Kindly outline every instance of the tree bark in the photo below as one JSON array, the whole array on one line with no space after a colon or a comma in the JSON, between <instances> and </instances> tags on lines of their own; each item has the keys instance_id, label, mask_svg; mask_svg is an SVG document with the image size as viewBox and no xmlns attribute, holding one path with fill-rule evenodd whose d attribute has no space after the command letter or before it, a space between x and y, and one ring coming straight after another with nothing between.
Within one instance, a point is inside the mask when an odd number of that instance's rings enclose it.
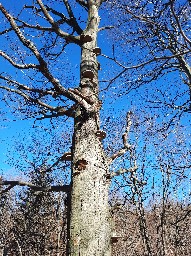
<instances>
[{"instance_id":1,"label":"tree bark","mask_svg":"<svg viewBox=\"0 0 191 256\"><path fill-rule=\"evenodd\" d=\"M88 110L80 106L77 109L74 120L74 130L72 150L72 184L70 208L70 222L69 227L70 231L69 238L70 243L68 253L68 255L75 256L111 256L111 248L110 244L111 236L110 218L108 200L109 185L106 180L105 177L108 170L108 162L103 149L102 144L96 134L100 128L99 119L98 76L98 68L97 55L94 50L97 46L97 36L99 20L98 11L99 6L93 3L95 1L89 1L89 12L88 25L84 32L84 36L88 35L92 38L91 42L86 42L82 44L81 61L81 75L79 91L93 102L92 108Z\"/></svg>"}]
</instances>

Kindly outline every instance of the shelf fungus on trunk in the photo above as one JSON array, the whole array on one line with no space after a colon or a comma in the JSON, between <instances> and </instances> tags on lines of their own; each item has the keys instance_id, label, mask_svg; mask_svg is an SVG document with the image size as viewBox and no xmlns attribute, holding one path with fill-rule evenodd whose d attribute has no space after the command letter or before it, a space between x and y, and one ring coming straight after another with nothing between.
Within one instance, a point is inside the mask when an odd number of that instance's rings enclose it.
<instances>
[{"instance_id":1,"label":"shelf fungus on trunk","mask_svg":"<svg viewBox=\"0 0 191 256\"><path fill-rule=\"evenodd\" d=\"M111 240L112 245L113 244L118 242L121 238L121 236L119 236L115 231L112 233Z\"/></svg>"},{"instance_id":2,"label":"shelf fungus on trunk","mask_svg":"<svg viewBox=\"0 0 191 256\"><path fill-rule=\"evenodd\" d=\"M89 69L89 70L82 71L84 72L82 74L83 78L90 78L88 79L93 80L94 76L94 72L93 71Z\"/></svg>"},{"instance_id":3,"label":"shelf fungus on trunk","mask_svg":"<svg viewBox=\"0 0 191 256\"><path fill-rule=\"evenodd\" d=\"M99 139L101 141L106 138L106 132L101 130L98 130L96 133L96 135Z\"/></svg>"},{"instance_id":4,"label":"shelf fungus on trunk","mask_svg":"<svg viewBox=\"0 0 191 256\"><path fill-rule=\"evenodd\" d=\"M80 37L80 41L83 43L91 42L93 40L91 36L90 35L86 35L82 34Z\"/></svg>"},{"instance_id":5,"label":"shelf fungus on trunk","mask_svg":"<svg viewBox=\"0 0 191 256\"><path fill-rule=\"evenodd\" d=\"M93 50L93 53L97 54L95 55L97 56L101 54L101 49L99 47L95 47Z\"/></svg>"}]
</instances>

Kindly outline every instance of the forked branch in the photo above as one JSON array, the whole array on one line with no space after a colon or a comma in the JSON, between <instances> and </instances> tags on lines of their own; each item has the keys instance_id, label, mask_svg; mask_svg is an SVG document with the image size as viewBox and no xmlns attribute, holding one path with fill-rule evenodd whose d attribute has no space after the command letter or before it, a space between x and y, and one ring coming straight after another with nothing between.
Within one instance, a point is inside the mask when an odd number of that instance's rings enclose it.
<instances>
[{"instance_id":1,"label":"forked branch","mask_svg":"<svg viewBox=\"0 0 191 256\"><path fill-rule=\"evenodd\" d=\"M29 68L38 69L43 75L54 87L55 92L59 95L65 96L66 97L74 102L79 104L85 108L85 109L89 110L91 106L84 97L83 97L70 89L68 90L62 86L58 79L55 78L51 73L46 62L33 42L25 37L25 36L18 26L13 17L10 13L8 13L6 9L0 3L0 10L4 15L9 22L12 28L16 34L21 43L27 48L31 51L38 61L39 65L32 64L24 65L20 65L14 62L15 61L11 59L11 57L2 52L1 51L1 56L8 60L11 64L17 68L24 69ZM48 12L46 8L43 4L41 0L37 0L45 16L55 30L63 35L63 37L68 36L70 39L70 35L63 34L63 33L58 27L55 23L53 19ZM8 87L4 87L4 89L17 93L24 97L25 99L30 100L30 96L22 91L27 89L25 88L21 88L20 86L20 90L8 89ZM47 105L38 100L40 99L38 99L34 100L32 99L35 103L42 105L40 106Z\"/></svg>"}]
</instances>

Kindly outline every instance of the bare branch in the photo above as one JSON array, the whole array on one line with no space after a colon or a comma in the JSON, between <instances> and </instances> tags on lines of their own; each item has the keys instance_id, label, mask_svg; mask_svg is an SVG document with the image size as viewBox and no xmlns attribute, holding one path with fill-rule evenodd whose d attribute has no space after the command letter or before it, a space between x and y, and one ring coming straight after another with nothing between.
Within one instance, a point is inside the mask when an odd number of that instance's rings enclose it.
<instances>
[{"instance_id":1,"label":"bare branch","mask_svg":"<svg viewBox=\"0 0 191 256\"><path fill-rule=\"evenodd\" d=\"M13 28L9 28L5 30L1 32L0 31L0 35L6 34L7 33L13 31ZM18 26L18 28L23 28L25 26L21 25L23 26Z\"/></svg>"},{"instance_id":2,"label":"bare branch","mask_svg":"<svg viewBox=\"0 0 191 256\"><path fill-rule=\"evenodd\" d=\"M85 96L79 91L76 89L74 89L70 88L69 91L79 96L83 99L88 103L91 105L95 104L94 103L94 102Z\"/></svg>"},{"instance_id":3,"label":"bare branch","mask_svg":"<svg viewBox=\"0 0 191 256\"><path fill-rule=\"evenodd\" d=\"M139 16L132 12L130 9L126 8L125 11L129 14L136 19L138 19L144 22L145 22L149 23L153 25L156 23L151 20L149 20L149 17Z\"/></svg>"},{"instance_id":4,"label":"bare branch","mask_svg":"<svg viewBox=\"0 0 191 256\"><path fill-rule=\"evenodd\" d=\"M33 98L27 94L22 91L16 89L12 89L8 87L4 86L0 86L0 88L5 90L11 92L15 93L21 96L26 100L37 104L48 109L52 111L54 111L58 108L49 105L45 103L38 99Z\"/></svg>"},{"instance_id":5,"label":"bare branch","mask_svg":"<svg viewBox=\"0 0 191 256\"><path fill-rule=\"evenodd\" d=\"M191 50L186 50L188 51L185 51L177 53L173 53L173 55L169 56L167 56L155 57L147 61L141 63L137 65L129 66L125 66L116 60L116 59L103 54L100 55L102 56L109 59L114 61L115 63L123 68L123 70L114 77L111 79L107 81L103 81L105 82L109 82L109 83L104 90L107 90L111 84L121 76L127 71L133 69L137 69L145 66L154 62L160 61L161 60L165 60L167 61L171 59L180 57L191 52Z\"/></svg>"},{"instance_id":6,"label":"bare branch","mask_svg":"<svg viewBox=\"0 0 191 256\"><path fill-rule=\"evenodd\" d=\"M0 88L10 92L13 92L21 96L27 100L37 104L50 110L51 111L55 111L58 113L53 115L52 117L57 115L59 116L63 115L72 116L72 111L61 107L54 107L47 104L38 99L32 97L20 90L21 89L28 91L35 92L36 92L42 95L50 95L55 96L56 94L56 92L49 91L47 90L33 89L8 78L4 77L0 75L0 78L5 80L9 83L16 83L14 84L18 85L18 89L14 89L9 87L4 86L0 86ZM70 89L68 91L64 89L60 91L70 99L73 100L78 103L86 109L89 110L91 106L85 99L78 95ZM90 102L90 101L88 98L87 100Z\"/></svg>"},{"instance_id":7,"label":"bare branch","mask_svg":"<svg viewBox=\"0 0 191 256\"><path fill-rule=\"evenodd\" d=\"M63 0L63 1L65 5L70 18L71 23L73 26L73 27L78 34L80 35L83 31L80 27L78 23L79 22L77 22L71 7L68 1L69 0Z\"/></svg>"},{"instance_id":8,"label":"bare branch","mask_svg":"<svg viewBox=\"0 0 191 256\"><path fill-rule=\"evenodd\" d=\"M80 27L75 18L74 15L71 14L70 17L70 19L66 17L63 13L57 11L50 7L46 5L44 5L44 8L48 11L57 16L62 18L54 23L58 25L57 26L60 24L66 23L70 26L80 35L83 31ZM44 31L48 30L53 31L55 32L55 28L48 28L42 27L38 25L34 26L26 23L20 20L16 19L17 20L20 22L22 22L25 26L26 27L32 28L40 30L44 30ZM34 9L34 6L25 6L25 8L30 8ZM42 10L43 9L38 9L38 12L41 12ZM70 8L72 13L73 13L71 7ZM66 33L65 35L67 35ZM71 41L72 43L72 40Z\"/></svg>"},{"instance_id":9,"label":"bare branch","mask_svg":"<svg viewBox=\"0 0 191 256\"><path fill-rule=\"evenodd\" d=\"M109 30L115 28L114 26L104 26L106 27L102 27L98 29L98 32L105 30Z\"/></svg>"},{"instance_id":10,"label":"bare branch","mask_svg":"<svg viewBox=\"0 0 191 256\"><path fill-rule=\"evenodd\" d=\"M109 159L109 164L110 164L117 158L118 158L126 153L126 152L131 150L131 146L128 142L128 137L130 130L132 122L131 121L131 114L133 113L129 112L127 113L126 122L126 129L123 135L122 134L123 144L123 148L122 148L112 155Z\"/></svg>"},{"instance_id":11,"label":"bare branch","mask_svg":"<svg viewBox=\"0 0 191 256\"><path fill-rule=\"evenodd\" d=\"M118 176L122 174L135 172L138 168L139 167L136 166L132 167L128 169L119 169L118 171L114 172L112 172L108 174L109 178L114 178L112 177Z\"/></svg>"},{"instance_id":12,"label":"bare branch","mask_svg":"<svg viewBox=\"0 0 191 256\"><path fill-rule=\"evenodd\" d=\"M37 0L37 2L39 5L43 13L48 21L52 26L54 28L58 28L57 24L49 13L41 0Z\"/></svg>"},{"instance_id":13,"label":"bare branch","mask_svg":"<svg viewBox=\"0 0 191 256\"><path fill-rule=\"evenodd\" d=\"M51 15L49 13L45 6L42 2L41 0L37 0L38 3L41 9L47 20L52 26L53 30L54 28L55 33L64 38L67 38L68 40L77 44L80 44L80 42L79 38L74 36L67 33L66 33L60 29L57 22L55 22Z\"/></svg>"},{"instance_id":14,"label":"bare branch","mask_svg":"<svg viewBox=\"0 0 191 256\"><path fill-rule=\"evenodd\" d=\"M10 185L9 186L9 187L4 190L1 191L1 193L4 193L16 186L26 186L30 188L35 191L48 192L60 192L60 191L68 193L69 192L70 192L71 187L70 185L66 185L60 186L59 185L43 187L41 186L37 186L31 183L22 181L3 180L0 180L0 186Z\"/></svg>"},{"instance_id":15,"label":"bare branch","mask_svg":"<svg viewBox=\"0 0 191 256\"><path fill-rule=\"evenodd\" d=\"M88 9L88 5L87 1L83 0L76 0L77 4L78 3L87 10Z\"/></svg>"},{"instance_id":16,"label":"bare branch","mask_svg":"<svg viewBox=\"0 0 191 256\"><path fill-rule=\"evenodd\" d=\"M32 25L25 22L21 20L17 19L14 19L22 23L23 25L22 26L18 26L18 28L24 28L25 27L34 29L42 31L47 31L54 32L54 29L51 27L43 27L38 24L36 25ZM11 28L10 30L12 30Z\"/></svg>"},{"instance_id":17,"label":"bare branch","mask_svg":"<svg viewBox=\"0 0 191 256\"><path fill-rule=\"evenodd\" d=\"M56 78L54 78L48 69L47 64L40 54L40 53L34 44L34 43L27 39L26 38L18 27L14 20L14 18L8 13L4 7L0 4L0 9L5 16L7 18L18 37L23 44L25 46L30 50L31 50L39 62L39 69L44 76L54 85L56 92L57 92L74 101L78 103L84 107L85 109L89 109L89 105L86 101L85 99L73 92L65 89ZM40 0L37 1L40 3L44 12L51 22L54 22L49 15L46 9ZM22 92L13 90L14 89L9 89L5 87L4 89L8 90L13 91L23 96L29 100L29 96L24 95ZM35 101L38 102L38 100Z\"/></svg>"},{"instance_id":18,"label":"bare branch","mask_svg":"<svg viewBox=\"0 0 191 256\"><path fill-rule=\"evenodd\" d=\"M37 118L37 120L43 120L43 119L56 117L63 116L74 117L75 115L75 110L77 106L77 104L74 104L71 108L67 109L62 107L58 107L55 109L55 113L48 114L44 113L41 113L44 115L41 117Z\"/></svg>"},{"instance_id":19,"label":"bare branch","mask_svg":"<svg viewBox=\"0 0 191 256\"><path fill-rule=\"evenodd\" d=\"M9 84L13 84L12 85L17 87L17 89L31 92L37 93L40 95L38 96L52 95L54 98L57 94L57 93L51 90L45 90L36 88L32 88L18 82L18 81L10 79L11 78L0 75L0 79L4 80L5 81Z\"/></svg>"},{"instance_id":20,"label":"bare branch","mask_svg":"<svg viewBox=\"0 0 191 256\"><path fill-rule=\"evenodd\" d=\"M173 4L173 1L172 0L170 1L171 11L176 21L178 27L180 31L180 32L182 35L185 41L189 43L189 45L191 45L191 41L186 35L183 30L178 18L178 17L175 12Z\"/></svg>"},{"instance_id":21,"label":"bare branch","mask_svg":"<svg viewBox=\"0 0 191 256\"><path fill-rule=\"evenodd\" d=\"M39 69L39 65L33 64L28 64L20 65L22 64L17 64L12 58L2 51L0 51L0 56L1 56L8 61L15 67L19 69L28 69L32 68L35 69Z\"/></svg>"}]
</instances>

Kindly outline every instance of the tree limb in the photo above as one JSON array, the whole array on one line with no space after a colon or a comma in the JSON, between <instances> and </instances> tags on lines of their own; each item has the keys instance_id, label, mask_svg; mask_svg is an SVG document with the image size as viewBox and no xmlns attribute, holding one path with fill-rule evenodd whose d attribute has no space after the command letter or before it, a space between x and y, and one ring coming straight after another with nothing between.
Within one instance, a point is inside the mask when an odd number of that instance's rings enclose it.
<instances>
[{"instance_id":1,"label":"tree limb","mask_svg":"<svg viewBox=\"0 0 191 256\"><path fill-rule=\"evenodd\" d=\"M102 27L98 29L98 32L105 30L109 30L115 28L114 26L104 26L106 27Z\"/></svg>"},{"instance_id":2,"label":"tree limb","mask_svg":"<svg viewBox=\"0 0 191 256\"><path fill-rule=\"evenodd\" d=\"M133 113L129 112L128 111L126 118L126 129L123 135L122 134L123 144L123 148L122 148L112 155L109 159L109 164L110 164L117 158L125 154L126 152L131 150L131 146L128 142L127 139L128 141L128 136L130 131L131 123L132 125L131 118L131 114Z\"/></svg>"},{"instance_id":3,"label":"tree limb","mask_svg":"<svg viewBox=\"0 0 191 256\"><path fill-rule=\"evenodd\" d=\"M60 191L68 193L70 192L71 187L70 185L66 185L60 186L59 185L43 187L34 185L34 184L28 182L20 181L5 180L0 180L0 186L9 185L9 187L1 191L0 193L4 193L8 191L14 187L17 186L26 186L30 188L35 191L48 192L60 192Z\"/></svg>"},{"instance_id":4,"label":"tree limb","mask_svg":"<svg viewBox=\"0 0 191 256\"><path fill-rule=\"evenodd\" d=\"M32 52L39 62L39 71L53 84L56 91L57 92L81 105L86 109L89 109L90 105L82 97L71 91L67 90L60 84L59 80L52 76L52 75L48 69L47 64L34 44L34 43L27 39L26 38L18 27L14 20L14 18L8 13L4 7L0 3L0 9L4 15L10 23L10 24L17 35L19 39L23 44L25 46ZM54 21L50 15L48 13L41 0L37 0L43 11L45 16L48 18L51 23L54 23ZM27 97L19 91L15 91L17 93L21 95ZM13 89L10 89L10 91L14 91Z\"/></svg>"},{"instance_id":5,"label":"tree limb","mask_svg":"<svg viewBox=\"0 0 191 256\"><path fill-rule=\"evenodd\" d=\"M44 113L43 114L42 112L43 116L35 119L39 120L43 120L43 119L56 117L63 116L73 117L74 119L75 114L75 110L77 106L77 104L74 104L71 108L67 109L68 108L59 107L58 106L56 110L55 108L55 113L48 114Z\"/></svg>"},{"instance_id":6,"label":"tree limb","mask_svg":"<svg viewBox=\"0 0 191 256\"><path fill-rule=\"evenodd\" d=\"M87 10L88 9L88 5L87 1L83 0L76 0L77 4L78 3Z\"/></svg>"},{"instance_id":7,"label":"tree limb","mask_svg":"<svg viewBox=\"0 0 191 256\"><path fill-rule=\"evenodd\" d=\"M70 18L71 23L73 26L73 27L78 34L80 35L83 31L76 20L76 19L73 12L71 7L68 1L69 0L63 0L63 1L65 5Z\"/></svg>"},{"instance_id":8,"label":"tree limb","mask_svg":"<svg viewBox=\"0 0 191 256\"><path fill-rule=\"evenodd\" d=\"M51 95L54 97L56 96L56 92L55 92L51 90L45 90L36 88L32 88L18 82L18 81L10 79L11 78L7 77L0 75L0 79L4 80L5 81L10 84L13 84L14 87L16 84L17 89L31 92L38 93L40 96Z\"/></svg>"},{"instance_id":9,"label":"tree limb","mask_svg":"<svg viewBox=\"0 0 191 256\"><path fill-rule=\"evenodd\" d=\"M173 2L174 1L170 0L171 11L176 21L178 27L180 31L180 32L182 35L185 41L189 43L190 47L191 45L191 41L186 35L183 30L178 18L178 17L175 12L173 4Z\"/></svg>"},{"instance_id":10,"label":"tree limb","mask_svg":"<svg viewBox=\"0 0 191 256\"><path fill-rule=\"evenodd\" d=\"M8 87L4 86L0 86L0 88L6 90L10 92L13 92L23 97L24 99L33 103L35 103L52 111L55 111L57 108L47 104L47 103L41 101L41 100L33 98L27 94L21 91L16 89L12 89Z\"/></svg>"},{"instance_id":11,"label":"tree limb","mask_svg":"<svg viewBox=\"0 0 191 256\"><path fill-rule=\"evenodd\" d=\"M136 166L132 167L128 169L119 169L118 171L109 173L107 176L107 178L112 178L116 176L118 176L125 173L130 173L135 172L138 168L139 167Z\"/></svg>"},{"instance_id":12,"label":"tree limb","mask_svg":"<svg viewBox=\"0 0 191 256\"><path fill-rule=\"evenodd\" d=\"M7 54L0 50L0 56L1 56L5 59L10 63L11 63L11 65L19 69L31 69L29 68L35 69L39 69L39 65L33 64L23 64L25 65L18 64L9 56Z\"/></svg>"},{"instance_id":13,"label":"tree limb","mask_svg":"<svg viewBox=\"0 0 191 256\"><path fill-rule=\"evenodd\" d=\"M41 0L37 0L38 3L43 13L47 20L51 25L55 32L56 33L60 36L64 38L66 38L72 42L77 43L75 44L80 44L80 42L79 38L74 36L67 33L66 33L60 29L57 22L55 22L51 15L49 13L45 6Z\"/></svg>"}]
</instances>

